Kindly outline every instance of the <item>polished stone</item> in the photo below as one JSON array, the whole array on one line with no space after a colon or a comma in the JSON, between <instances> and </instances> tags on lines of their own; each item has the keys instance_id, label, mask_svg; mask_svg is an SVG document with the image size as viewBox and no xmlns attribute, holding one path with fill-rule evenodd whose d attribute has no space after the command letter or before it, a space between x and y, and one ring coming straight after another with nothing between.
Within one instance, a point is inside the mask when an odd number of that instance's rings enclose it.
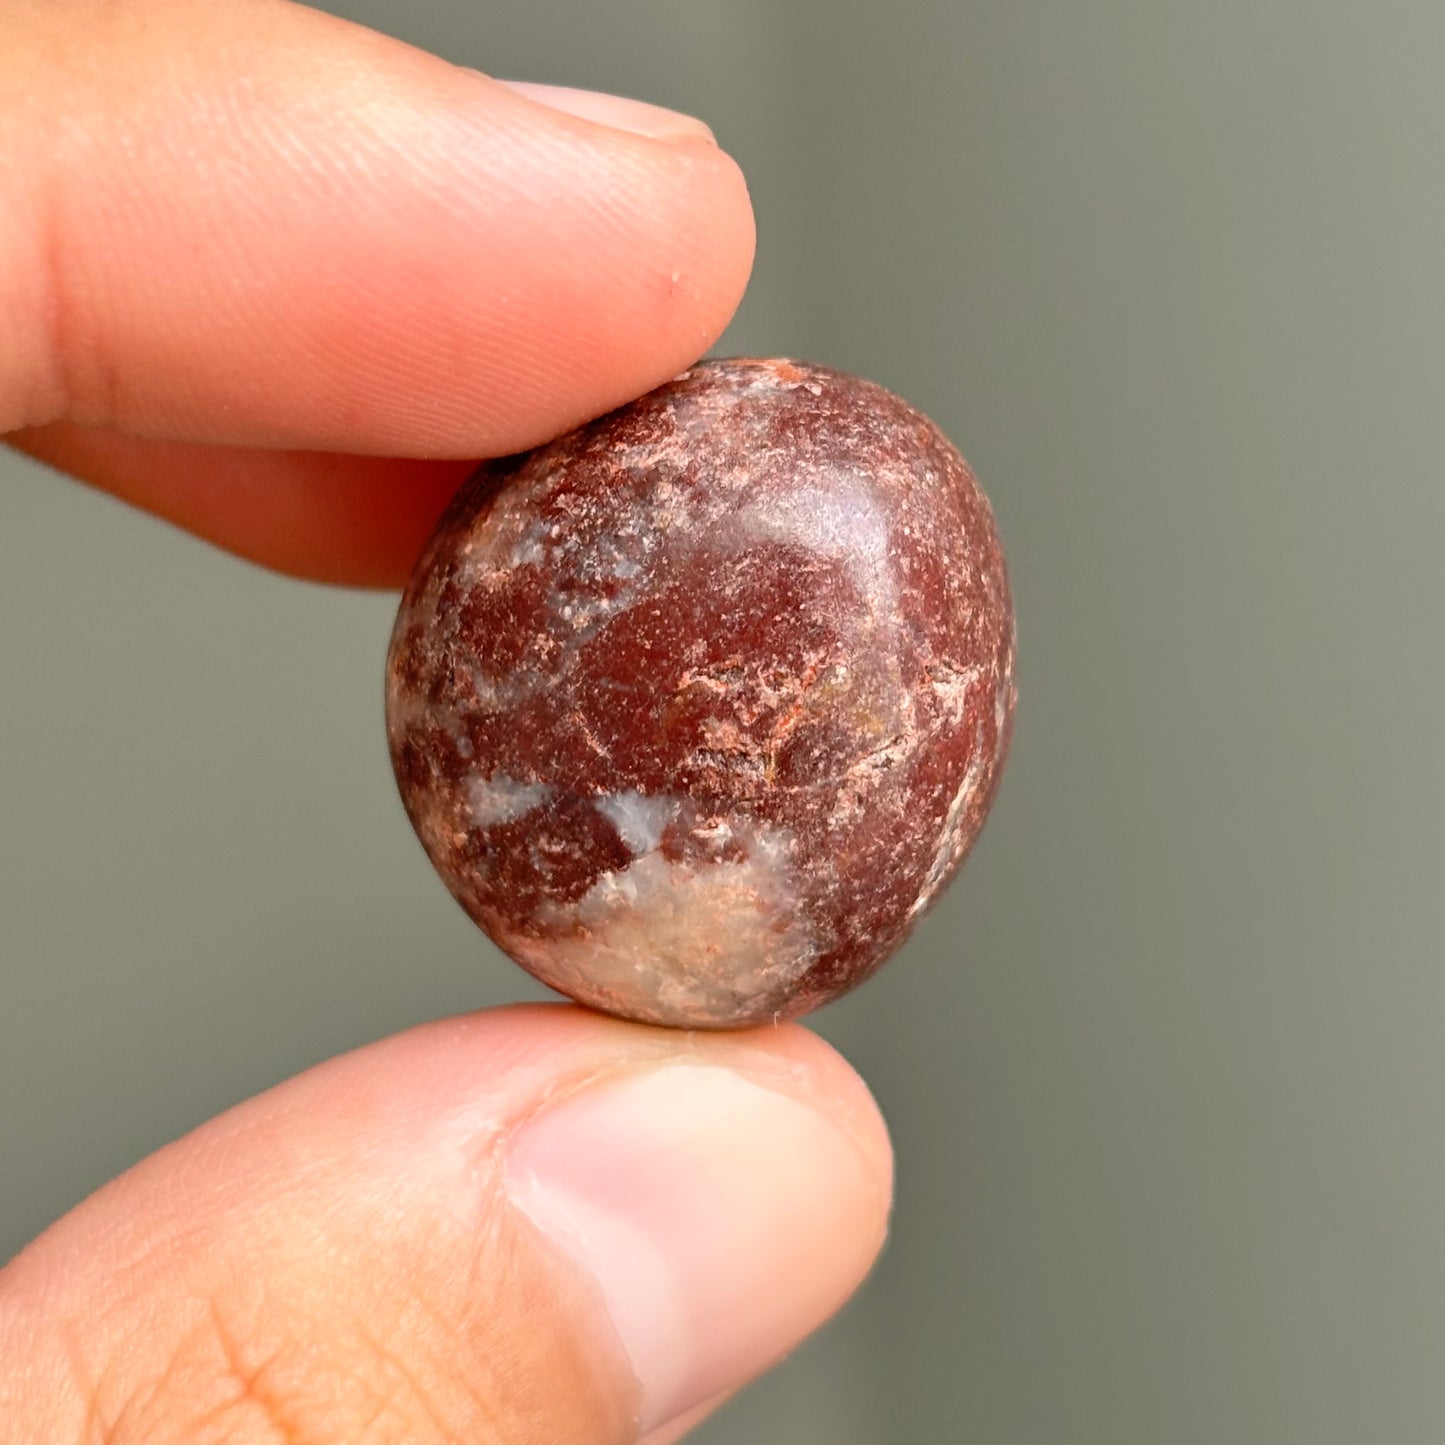
<instances>
[{"instance_id":1,"label":"polished stone","mask_svg":"<svg viewBox=\"0 0 1445 1445\"><path fill-rule=\"evenodd\" d=\"M879 386L822 367L781 360L705 362L649 395L527 455L484 466L462 489L420 561L399 612L388 665L388 738L405 805L424 846L453 895L493 940L542 981L584 1003L626 1017L682 1027L740 1027L807 1012L869 977L899 946L963 860L983 824L1003 767L1012 724L1014 625L1004 564L989 505L963 459L929 420Z\"/></svg>"}]
</instances>

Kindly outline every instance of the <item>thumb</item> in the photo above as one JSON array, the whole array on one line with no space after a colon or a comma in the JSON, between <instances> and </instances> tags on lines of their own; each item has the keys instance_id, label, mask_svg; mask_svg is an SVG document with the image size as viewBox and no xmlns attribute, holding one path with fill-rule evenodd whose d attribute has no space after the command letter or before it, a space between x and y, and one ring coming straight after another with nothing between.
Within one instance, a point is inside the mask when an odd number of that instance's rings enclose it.
<instances>
[{"instance_id":1,"label":"thumb","mask_svg":"<svg viewBox=\"0 0 1445 1445\"><path fill-rule=\"evenodd\" d=\"M319 1445L368 1440L522 1442L668 1442L719 1398L771 1364L837 1308L867 1272L885 1232L890 1166L886 1133L863 1084L828 1046L796 1026L731 1036L694 1036L624 1024L565 1007L530 1007L431 1024L328 1063L237 1108L131 1170L73 1211L0 1273L0 1440L135 1442L304 1440Z\"/></svg>"}]
</instances>

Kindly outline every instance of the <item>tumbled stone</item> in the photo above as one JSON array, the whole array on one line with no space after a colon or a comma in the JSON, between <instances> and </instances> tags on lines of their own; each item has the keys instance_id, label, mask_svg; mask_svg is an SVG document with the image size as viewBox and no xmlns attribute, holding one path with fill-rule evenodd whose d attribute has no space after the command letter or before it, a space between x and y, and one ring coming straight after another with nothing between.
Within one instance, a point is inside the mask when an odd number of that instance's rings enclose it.
<instances>
[{"instance_id":1,"label":"tumbled stone","mask_svg":"<svg viewBox=\"0 0 1445 1445\"><path fill-rule=\"evenodd\" d=\"M1013 708L1013 620L1005 569L988 503L963 459L927 419L879 386L818 366L778 360L705 362L643 398L527 455L484 466L461 490L417 566L397 619L388 665L388 735L403 800L422 843L455 898L500 947L545 983L590 1006L625 1017L682 1027L739 1027L803 1013L857 985L893 953L960 864L983 824L1006 756Z\"/></svg>"}]
</instances>

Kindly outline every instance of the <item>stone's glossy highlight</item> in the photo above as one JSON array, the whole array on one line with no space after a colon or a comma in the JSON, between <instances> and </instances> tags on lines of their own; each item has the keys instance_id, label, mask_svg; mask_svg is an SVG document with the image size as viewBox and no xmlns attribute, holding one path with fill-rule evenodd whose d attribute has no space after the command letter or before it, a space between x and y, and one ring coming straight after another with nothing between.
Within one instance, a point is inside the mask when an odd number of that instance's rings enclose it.
<instances>
[{"instance_id":1,"label":"stone's glossy highlight","mask_svg":"<svg viewBox=\"0 0 1445 1445\"><path fill-rule=\"evenodd\" d=\"M927 419L879 386L824 368L780 359L703 363L644 398L528 455L484 466L462 489L419 563L397 618L388 665L388 735L403 800L427 852L464 909L510 955L544 982L586 1004L625 1017L683 1027L738 1028L807 1012L869 977L899 945L960 864L981 827L1000 777L1012 724L1014 627L1005 569L988 503L962 458Z\"/></svg>"}]
</instances>

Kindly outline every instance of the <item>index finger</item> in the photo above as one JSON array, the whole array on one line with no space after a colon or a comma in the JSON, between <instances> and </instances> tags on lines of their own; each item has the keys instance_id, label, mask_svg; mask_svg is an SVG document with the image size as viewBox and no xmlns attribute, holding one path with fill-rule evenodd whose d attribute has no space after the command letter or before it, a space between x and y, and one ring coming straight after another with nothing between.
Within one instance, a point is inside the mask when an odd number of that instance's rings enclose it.
<instances>
[{"instance_id":1,"label":"index finger","mask_svg":"<svg viewBox=\"0 0 1445 1445\"><path fill-rule=\"evenodd\" d=\"M165 0L23 6L7 22L0 90L0 312L17 320L0 361L0 431L64 422L189 442L431 458L496 455L534 444L664 381L704 352L728 321L748 276L753 238L750 208L737 166L699 133L641 134L567 113L373 32L280 0L198 6Z\"/></svg>"}]
</instances>

